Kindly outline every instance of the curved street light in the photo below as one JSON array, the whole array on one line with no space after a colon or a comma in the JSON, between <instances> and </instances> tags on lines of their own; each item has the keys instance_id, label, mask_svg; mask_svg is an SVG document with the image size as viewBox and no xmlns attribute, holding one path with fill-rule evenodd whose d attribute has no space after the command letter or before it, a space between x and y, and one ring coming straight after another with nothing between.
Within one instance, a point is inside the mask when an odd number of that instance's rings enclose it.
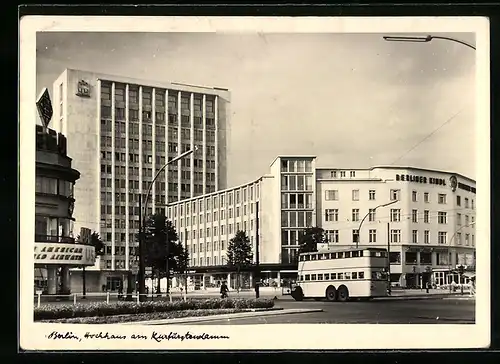
<instances>
[{"instance_id":1,"label":"curved street light","mask_svg":"<svg viewBox=\"0 0 500 364\"><path fill-rule=\"evenodd\" d=\"M393 204L399 201L400 200L395 200L388 203L382 204L377 206L370 211L364 216L359 225L358 230L358 238L356 242L356 248L358 248L359 243L361 239L361 233L360 235L362 225L371 212L375 212L378 208L385 207Z\"/></svg>"},{"instance_id":2,"label":"curved street light","mask_svg":"<svg viewBox=\"0 0 500 364\"><path fill-rule=\"evenodd\" d=\"M446 40L458 43L466 46L472 49L476 50L475 46L467 42L457 39L449 37L441 36L428 35L426 36L383 36L383 39L387 41L400 42L407 42L426 43L432 41L433 39L437 39Z\"/></svg>"},{"instance_id":3,"label":"curved street light","mask_svg":"<svg viewBox=\"0 0 500 364\"><path fill-rule=\"evenodd\" d=\"M139 197L139 270L138 274L139 288L139 301L145 293L145 271L144 250L143 252L144 244L143 245L144 234L143 230L145 223L145 218L147 210L147 205L153 184L161 172L164 171L167 166L184 158L191 154L199 148L196 145L194 150L192 149L183 153L172 159L162 166L156 173L154 177L150 183L144 200L144 209L143 211L142 193ZM166 194L168 200L168 188ZM168 275L167 277L167 286L168 284ZM167 263L168 265L168 258Z\"/></svg>"}]
</instances>

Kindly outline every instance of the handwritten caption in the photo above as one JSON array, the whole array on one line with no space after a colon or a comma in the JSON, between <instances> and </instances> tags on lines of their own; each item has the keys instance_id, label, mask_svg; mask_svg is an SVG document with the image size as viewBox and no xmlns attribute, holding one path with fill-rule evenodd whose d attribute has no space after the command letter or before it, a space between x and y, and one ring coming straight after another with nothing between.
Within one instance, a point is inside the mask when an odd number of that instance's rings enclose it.
<instances>
[{"instance_id":1,"label":"handwritten caption","mask_svg":"<svg viewBox=\"0 0 500 364\"><path fill-rule=\"evenodd\" d=\"M74 340L80 342L84 340L143 340L141 341L152 340L158 342L176 340L184 341L185 340L220 340L229 339L229 337L224 335L213 335L205 333L198 334L194 334L189 331L183 334L175 332L164 333L153 331L150 335L138 334L125 335L121 334L114 334L107 332L99 332L95 333L87 332L82 335L70 331L66 332L60 332L54 331L44 337L50 340Z\"/></svg>"}]
</instances>

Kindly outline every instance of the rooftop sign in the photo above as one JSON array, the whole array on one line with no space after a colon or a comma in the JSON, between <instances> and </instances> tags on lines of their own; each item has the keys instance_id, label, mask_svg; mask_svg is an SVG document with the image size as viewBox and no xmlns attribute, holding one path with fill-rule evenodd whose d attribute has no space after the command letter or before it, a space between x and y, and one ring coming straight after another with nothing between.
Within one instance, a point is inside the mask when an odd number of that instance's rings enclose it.
<instances>
[{"instance_id":1,"label":"rooftop sign","mask_svg":"<svg viewBox=\"0 0 500 364\"><path fill-rule=\"evenodd\" d=\"M47 88L44 88L37 101L36 102L37 109L41 120L44 126L48 127L49 124L53 115L53 110L51 101L49 93Z\"/></svg>"}]
</instances>

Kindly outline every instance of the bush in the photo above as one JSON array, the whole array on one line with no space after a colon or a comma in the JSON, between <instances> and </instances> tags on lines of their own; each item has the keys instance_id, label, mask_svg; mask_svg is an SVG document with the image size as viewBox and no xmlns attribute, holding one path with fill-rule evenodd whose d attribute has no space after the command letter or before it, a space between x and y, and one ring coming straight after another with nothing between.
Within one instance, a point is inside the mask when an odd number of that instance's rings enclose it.
<instances>
[{"instance_id":1,"label":"bush","mask_svg":"<svg viewBox=\"0 0 500 364\"><path fill-rule=\"evenodd\" d=\"M96 317L133 314L145 314L149 313L194 310L235 309L266 308L270 308L274 306L274 300L266 299L225 299L213 298L215 299L181 301L167 302L163 301L131 302L115 302L108 304L104 302L97 302L88 304L46 305L34 309L34 320L50 320L66 318L87 317Z\"/></svg>"}]
</instances>

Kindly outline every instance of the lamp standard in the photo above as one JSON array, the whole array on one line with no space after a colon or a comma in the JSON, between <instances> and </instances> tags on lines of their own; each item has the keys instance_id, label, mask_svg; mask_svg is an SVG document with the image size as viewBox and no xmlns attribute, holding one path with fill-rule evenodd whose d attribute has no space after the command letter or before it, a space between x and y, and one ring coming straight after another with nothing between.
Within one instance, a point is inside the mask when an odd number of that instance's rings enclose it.
<instances>
[{"instance_id":1,"label":"lamp standard","mask_svg":"<svg viewBox=\"0 0 500 364\"><path fill-rule=\"evenodd\" d=\"M139 197L139 270L138 274L139 288L140 299L144 298L145 290L145 282L144 278L145 274L144 247L144 232L145 218L147 210L147 205L153 184L161 172L169 165L193 153L195 150L190 150L181 154L169 161L161 168L157 171L153 179L150 183L145 196L144 201L144 212L142 208L143 204L143 198L142 193ZM167 272L167 289L168 287L168 270ZM168 187L166 194L168 200ZM168 266L168 256L167 258L167 268ZM194 148L197 150L197 147Z\"/></svg>"},{"instance_id":2,"label":"lamp standard","mask_svg":"<svg viewBox=\"0 0 500 364\"><path fill-rule=\"evenodd\" d=\"M464 228L469 227L475 224L477 222L471 222L471 223L464 225L457 229L450 238L448 246L449 246L449 258L448 256L449 263L449 267L450 273L451 275L452 268L451 257L452 259L451 243L453 242L456 235L458 233ZM450 281L450 285L449 289L451 293L452 290L451 279Z\"/></svg>"},{"instance_id":3,"label":"lamp standard","mask_svg":"<svg viewBox=\"0 0 500 364\"><path fill-rule=\"evenodd\" d=\"M370 211L364 216L359 225L358 230L358 237L356 241L356 248L358 248L358 245L361 239L361 233L360 235L361 229L361 228L365 220L370 214L370 213L374 212L379 208L389 206L399 201L397 200L395 200L388 203L382 204L377 206Z\"/></svg>"},{"instance_id":4,"label":"lamp standard","mask_svg":"<svg viewBox=\"0 0 500 364\"><path fill-rule=\"evenodd\" d=\"M387 41L400 42L428 43L434 39L446 40L458 43L466 46L472 49L476 50L475 46L471 44L461 40L453 38L441 36L428 35L426 36L383 36L383 39Z\"/></svg>"}]
</instances>

